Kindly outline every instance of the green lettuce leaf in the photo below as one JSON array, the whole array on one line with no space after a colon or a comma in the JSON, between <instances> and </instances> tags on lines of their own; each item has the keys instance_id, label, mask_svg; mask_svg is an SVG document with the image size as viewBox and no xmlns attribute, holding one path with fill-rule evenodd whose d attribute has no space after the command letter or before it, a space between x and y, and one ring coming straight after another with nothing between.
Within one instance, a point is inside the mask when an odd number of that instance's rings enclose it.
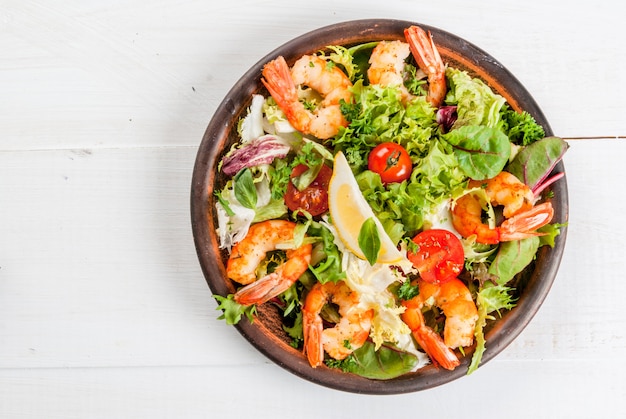
<instances>
[{"instance_id":1,"label":"green lettuce leaf","mask_svg":"<svg viewBox=\"0 0 626 419\"><path fill-rule=\"evenodd\" d=\"M380 143L390 141L402 144L411 153L418 156L427 151L430 140L437 132L438 126L436 122L435 110L423 100L417 100L405 107L402 101L400 90L394 87L388 87L384 88L378 85L364 85L360 79L352 87L354 103L343 103L341 107L343 114L349 122L349 126L340 130L339 134L329 141L335 148L343 150L350 165L357 173L367 168L367 157L371 148Z\"/></svg>"},{"instance_id":2,"label":"green lettuce leaf","mask_svg":"<svg viewBox=\"0 0 626 419\"><path fill-rule=\"evenodd\" d=\"M446 75L449 81L450 87L445 100L446 104L457 105L457 120L453 125L452 129L456 129L463 126L474 125L481 125L494 128L499 127L501 123L500 118L500 112L505 103L505 99L501 96L494 93L482 80L470 77L467 72L453 68L448 67L446 71Z\"/></svg>"},{"instance_id":3,"label":"green lettuce leaf","mask_svg":"<svg viewBox=\"0 0 626 419\"><path fill-rule=\"evenodd\" d=\"M507 135L512 143L525 146L530 144L545 137L545 132L543 127L538 124L535 120L528 112L524 111L520 113L510 109L506 104L501 111L502 126L503 130Z\"/></svg>"},{"instance_id":4,"label":"green lettuce leaf","mask_svg":"<svg viewBox=\"0 0 626 419\"><path fill-rule=\"evenodd\" d=\"M486 348L486 342L484 334L484 328L488 319L494 318L490 313L501 310L509 310L513 308L515 304L510 294L511 288L501 285L495 286L491 283L486 283L487 287L481 289L478 293L476 299L476 303L479 316L475 326L475 337L476 347L474 351L470 365L467 372L468 375L477 369L480 364L483 355Z\"/></svg>"},{"instance_id":5,"label":"green lettuce leaf","mask_svg":"<svg viewBox=\"0 0 626 419\"><path fill-rule=\"evenodd\" d=\"M238 324L244 314L248 318L249 322L253 324L253 316L256 312L256 308L254 305L246 306L241 305L234 300L234 295L230 294L226 297L221 296L216 294L217 295L213 295L214 299L218 302L217 310L222 310L222 315L218 319L223 319L230 325Z\"/></svg>"}]
</instances>

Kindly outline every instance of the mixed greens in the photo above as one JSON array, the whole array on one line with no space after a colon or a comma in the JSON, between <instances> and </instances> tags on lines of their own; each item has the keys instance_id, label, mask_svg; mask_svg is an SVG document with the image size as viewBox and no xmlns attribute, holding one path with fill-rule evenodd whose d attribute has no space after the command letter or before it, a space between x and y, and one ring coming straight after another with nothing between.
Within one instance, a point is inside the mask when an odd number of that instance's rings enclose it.
<instances>
[{"instance_id":1,"label":"mixed greens","mask_svg":"<svg viewBox=\"0 0 626 419\"><path fill-rule=\"evenodd\" d=\"M224 188L214 193L221 247L228 250L244 238L252 224L271 219L290 219L298 224L298 240L314 244L309 268L292 287L271 301L284 318L284 330L296 348L302 347L302 306L306 293L318 282L347 280L353 271L372 279L371 289L384 288L387 293L378 306L378 316L373 323L370 339L343 361L328 360L326 365L374 379L390 379L419 368L428 362L399 320L400 301L411 299L419 290L413 283L419 274L396 266L377 266L374 260L368 262L349 256L334 232L332 221L326 211L291 211L285 201L289 183L302 192L317 179L322 165L332 166L334 155L340 151L345 155L363 195L390 238L404 252L411 249L411 238L423 230L441 228L454 231L449 218L450 203L465 193L470 179L489 179L504 170L511 172L539 195L559 176L548 178L567 149L567 143L556 137L546 137L543 129L529 113L512 110L504 99L482 81L459 69L449 67L445 70L448 89L444 105L435 110L425 99L425 80L413 62L406 63L406 87L415 98L406 102L397 88L369 84L367 77L367 59L376 42L349 48L332 46L319 54L344 70L353 83L353 102L342 102L341 110L349 124L335 136L323 142L294 130L283 112L271 96L254 95L247 114L237 125L240 140L222 158L220 169L229 179ZM504 310L513 309L516 301L516 279L532 262L540 246L553 246L562 225L550 224L541 229L545 235L491 245L481 244L470 238L461 238L465 254L464 270L461 275L471 290L479 315L475 333L476 346L468 373L477 369L487 344L483 335L486 324ZM409 154L412 165L411 177L401 182L383 183L379 174L368 169L368 157L373 148L384 141L400 144ZM254 320L256 306L241 306L230 296L215 296L228 324ZM271 272L285 260L285 252L275 251L257 269L259 277ZM426 317L433 330L441 331L442 313L435 310ZM300 92L308 107L314 108L320 99L306 89ZM324 320L331 324L337 321L338 313L329 306L323 313ZM362 247L376 246L375 234L364 234L375 239ZM294 168L307 166L299 175L293 176ZM487 217L496 218L494 208L489 208Z\"/></svg>"}]
</instances>

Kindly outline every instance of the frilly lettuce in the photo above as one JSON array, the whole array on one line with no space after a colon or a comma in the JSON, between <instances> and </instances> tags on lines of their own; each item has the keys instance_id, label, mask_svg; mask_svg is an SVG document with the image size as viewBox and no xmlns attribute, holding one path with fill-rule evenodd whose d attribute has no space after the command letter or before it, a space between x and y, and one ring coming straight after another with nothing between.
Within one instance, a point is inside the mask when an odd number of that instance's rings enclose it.
<instances>
[{"instance_id":1,"label":"frilly lettuce","mask_svg":"<svg viewBox=\"0 0 626 419\"><path fill-rule=\"evenodd\" d=\"M415 355L421 360L419 367L425 364L427 357L416 349L411 337L411 332L407 325L401 320L400 316L406 308L397 305L395 297L387 288L395 282L405 280L392 265L384 264L378 264L371 265L366 261L358 258L350 252L344 252L342 262L343 269L346 273L344 280L349 287L360 294L360 304L364 310L373 309L375 313L372 322L370 337L375 345L375 349L379 348L385 343L393 343L399 348Z\"/></svg>"},{"instance_id":2,"label":"frilly lettuce","mask_svg":"<svg viewBox=\"0 0 626 419\"><path fill-rule=\"evenodd\" d=\"M253 95L250 107L249 107L247 116L239 121L238 127L237 127L242 143L246 143L255 139L263 135L264 134L263 123L263 106L266 99L261 95Z\"/></svg>"},{"instance_id":3,"label":"frilly lettuce","mask_svg":"<svg viewBox=\"0 0 626 419\"><path fill-rule=\"evenodd\" d=\"M378 85L364 85L360 79L352 87L354 103L342 105L342 111L350 123L348 127L341 129L339 135L331 140L332 145L342 149L349 163L355 170L360 171L367 167L367 156L371 148L381 142L392 141L400 143L411 153L421 155L427 148L427 144L438 128L436 121L435 110L420 97L406 106L402 102L400 90L393 87L384 88Z\"/></svg>"}]
</instances>

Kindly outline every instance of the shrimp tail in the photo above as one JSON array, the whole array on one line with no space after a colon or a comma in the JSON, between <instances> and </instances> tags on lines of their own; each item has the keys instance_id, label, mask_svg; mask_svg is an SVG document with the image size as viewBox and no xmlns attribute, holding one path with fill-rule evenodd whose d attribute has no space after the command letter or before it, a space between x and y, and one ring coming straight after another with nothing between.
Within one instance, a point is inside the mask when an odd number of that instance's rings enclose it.
<instances>
[{"instance_id":1,"label":"shrimp tail","mask_svg":"<svg viewBox=\"0 0 626 419\"><path fill-rule=\"evenodd\" d=\"M279 57L265 65L262 71L263 78L260 79L272 97L283 111L294 128L300 131L307 132L309 128L310 120L306 116L303 105L298 101L298 93L296 85L291 75L290 69L283 56Z\"/></svg>"},{"instance_id":2,"label":"shrimp tail","mask_svg":"<svg viewBox=\"0 0 626 419\"><path fill-rule=\"evenodd\" d=\"M262 70L263 77L261 80L271 95L281 107L285 104L293 102L297 100L297 89L291 77L290 70L283 56L280 56L274 60L267 63Z\"/></svg>"},{"instance_id":3,"label":"shrimp tail","mask_svg":"<svg viewBox=\"0 0 626 419\"><path fill-rule=\"evenodd\" d=\"M429 85L429 91L427 97L428 102L433 106L437 108L443 103L447 90L445 75L445 65L432 38L432 34L428 33L418 26L412 26L404 30L405 37L408 43L412 53L420 69L424 71L428 77Z\"/></svg>"},{"instance_id":4,"label":"shrimp tail","mask_svg":"<svg viewBox=\"0 0 626 419\"><path fill-rule=\"evenodd\" d=\"M246 306L254 304L261 304L279 295L288 289L292 284L292 282L284 280L278 272L274 272L240 289L235 293L234 298L235 301L240 304Z\"/></svg>"},{"instance_id":5,"label":"shrimp tail","mask_svg":"<svg viewBox=\"0 0 626 419\"><path fill-rule=\"evenodd\" d=\"M504 221L499 228L500 241L509 241L518 240L526 238L546 235L543 233L535 231L544 226L550 222L554 215L554 211L550 201L536 206L527 211L518 214Z\"/></svg>"},{"instance_id":6,"label":"shrimp tail","mask_svg":"<svg viewBox=\"0 0 626 419\"><path fill-rule=\"evenodd\" d=\"M311 367L315 368L323 363L324 359L324 352L322 335L323 331L323 323L321 317L315 315L307 312L303 312L303 326L304 348L304 352L308 360Z\"/></svg>"},{"instance_id":7,"label":"shrimp tail","mask_svg":"<svg viewBox=\"0 0 626 419\"><path fill-rule=\"evenodd\" d=\"M412 331L413 336L418 344L427 354L430 358L433 364L440 365L445 369L452 370L461 364L456 355L444 342L440 335L424 324L424 318L419 308L407 306L409 307L402 315L402 319L409 327Z\"/></svg>"},{"instance_id":8,"label":"shrimp tail","mask_svg":"<svg viewBox=\"0 0 626 419\"><path fill-rule=\"evenodd\" d=\"M427 326L423 326L413 333L413 335L418 343L428 355L435 365L439 365L448 370L454 370L460 363L460 362L456 355L450 348L446 346L440 335Z\"/></svg>"}]
</instances>

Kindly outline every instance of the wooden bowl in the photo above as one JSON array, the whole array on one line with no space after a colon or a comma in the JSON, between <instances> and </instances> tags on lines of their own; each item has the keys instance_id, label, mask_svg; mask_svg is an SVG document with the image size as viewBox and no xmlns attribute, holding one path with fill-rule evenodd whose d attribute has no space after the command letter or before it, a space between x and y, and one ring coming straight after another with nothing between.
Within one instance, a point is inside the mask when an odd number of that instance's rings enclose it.
<instances>
[{"instance_id":1,"label":"wooden bowl","mask_svg":"<svg viewBox=\"0 0 626 419\"><path fill-rule=\"evenodd\" d=\"M553 135L548 122L530 94L511 73L487 53L468 42L448 32L419 23L397 20L372 19L343 22L320 28L300 36L279 47L260 60L241 77L228 93L216 111L206 130L199 147L192 176L191 195L191 213L193 234L200 264L207 283L214 294L225 296L235 291L234 285L225 276L226 252L220 251L216 231L217 225L213 192L224 185L225 180L217 171L217 165L226 150L237 140L236 127L238 119L247 112L253 94L266 92L260 81L261 71L264 64L282 54L290 65L302 55L315 52L329 45L352 45L378 40L404 39L403 30L414 24L431 31L444 62L451 66L463 69L486 82L493 90L504 97L512 108L529 112L544 129L547 135ZM289 346L280 326L280 317L270 309L260 307L258 318L251 324L244 318L236 327L251 344L275 363L302 378L327 387L350 392L372 394L396 394L418 391L434 387L465 376L473 353L473 348L469 348L461 359L461 365L451 372L431 365L395 379L381 381L369 379L325 367L311 368L301 352ZM523 282L519 284L519 299L516 307L488 325L486 332L487 348L482 358L481 366L492 359L513 341L529 323L542 304L556 276L563 253L567 231L564 227L553 248L542 246L533 265L528 268ZM555 212L553 222L566 224L568 215L568 196L566 178L551 186L554 197L552 201ZM555 167L555 172L564 172L562 161Z\"/></svg>"}]
</instances>

